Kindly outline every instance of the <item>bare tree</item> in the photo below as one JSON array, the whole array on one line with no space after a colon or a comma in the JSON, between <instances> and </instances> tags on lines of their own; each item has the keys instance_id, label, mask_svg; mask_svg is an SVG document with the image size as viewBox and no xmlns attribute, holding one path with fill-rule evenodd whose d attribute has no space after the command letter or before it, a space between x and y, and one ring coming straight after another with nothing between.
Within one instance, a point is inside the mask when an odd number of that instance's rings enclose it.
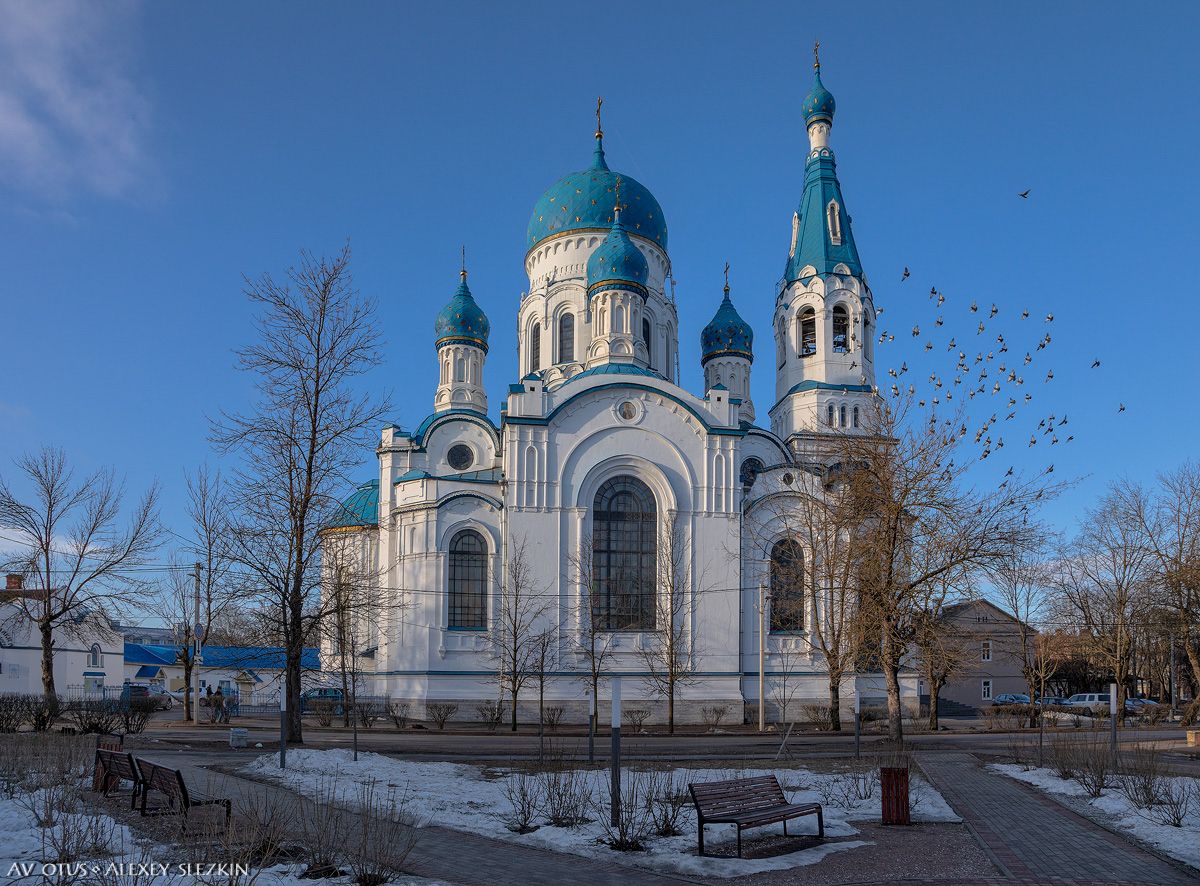
<instances>
[{"instance_id":1,"label":"bare tree","mask_svg":"<svg viewBox=\"0 0 1200 886\"><path fill-rule=\"evenodd\" d=\"M16 459L15 466L31 489L24 499L5 478L0 478L0 528L12 534L22 550L7 561L8 568L23 575L26 591L12 600L21 616L33 622L40 637L43 693L49 698L57 696L53 668L55 630L69 637L81 630L88 614L98 612L110 616L121 609L121 597L140 584L131 570L143 564L158 544L157 485L152 485L136 506L125 527L119 526L123 492L110 470L100 470L77 481L63 449L46 447Z\"/></svg>"},{"instance_id":2,"label":"bare tree","mask_svg":"<svg viewBox=\"0 0 1200 886\"><path fill-rule=\"evenodd\" d=\"M591 696L591 717L592 728L597 728L599 720L598 711L600 685L613 652L613 634L597 618L594 603L596 580L592 539L583 539L580 552L570 558L570 570L579 583L578 605L574 615L578 628L573 634L571 646L576 656L583 661L586 669L582 677L589 687Z\"/></svg>"},{"instance_id":3,"label":"bare tree","mask_svg":"<svg viewBox=\"0 0 1200 886\"><path fill-rule=\"evenodd\" d=\"M680 516L672 515L665 522L659 533L655 596L654 602L655 618L654 626L639 654L646 671L645 681L650 690L662 696L667 702L668 733L674 733L675 705L678 690L696 677L696 651L693 639L691 616L694 610L694 598L698 589L693 585L692 549Z\"/></svg>"},{"instance_id":4,"label":"bare tree","mask_svg":"<svg viewBox=\"0 0 1200 886\"><path fill-rule=\"evenodd\" d=\"M1113 493L1121 513L1139 530L1150 553L1154 588L1158 604L1169 616L1167 628L1181 643L1190 666L1193 684L1200 685L1200 648L1195 637L1200 620L1200 464L1189 461L1173 471L1159 475L1157 487L1149 493L1139 485L1127 481L1116 487ZM1193 723L1200 717L1200 699L1195 699L1184 713L1184 723Z\"/></svg>"},{"instance_id":5,"label":"bare tree","mask_svg":"<svg viewBox=\"0 0 1200 886\"><path fill-rule=\"evenodd\" d=\"M317 258L305 251L282 283L268 275L246 282L246 294L261 313L258 320L259 341L238 351L239 367L255 377L259 400L250 412L224 415L214 426L213 439L222 451L240 453L243 464L237 475L239 517L234 535L236 557L250 575L251 590L272 608L285 647L288 742L302 742L302 721L299 708L302 651L320 620L319 532L335 512L338 497L388 408L386 401L354 390L354 381L380 363L380 341L374 301L361 296L351 283L349 246L332 258Z\"/></svg>"},{"instance_id":6,"label":"bare tree","mask_svg":"<svg viewBox=\"0 0 1200 886\"><path fill-rule=\"evenodd\" d=\"M537 587L524 538L509 541L506 562L500 568L502 573L496 578L499 591L490 633L491 652L498 664L498 678L502 693L507 693L510 703L511 731L517 731L519 693L535 673L540 646L538 641L545 629L545 621L549 607L544 589Z\"/></svg>"},{"instance_id":7,"label":"bare tree","mask_svg":"<svg viewBox=\"0 0 1200 886\"><path fill-rule=\"evenodd\" d=\"M1152 556L1140 527L1130 520L1118 493L1110 491L1095 508L1087 512L1078 534L1057 558L1055 580L1057 586L1087 632L1092 653L1112 675L1118 691L1116 717L1123 712L1129 679L1134 623L1139 607L1145 603L1147 584L1152 566Z\"/></svg>"},{"instance_id":8,"label":"bare tree","mask_svg":"<svg viewBox=\"0 0 1200 886\"><path fill-rule=\"evenodd\" d=\"M1015 618L1016 648L1005 648L1004 653L1013 658L1021 669L1031 703L1035 703L1043 694L1050 664L1045 654L1045 644L1038 641L1041 635L1036 625L1045 619L1049 602L1046 591L1048 585L1047 568L1039 551L1016 554L1007 560L999 562L993 572L994 594L1000 606ZM1031 707L1031 727L1036 709Z\"/></svg>"},{"instance_id":9,"label":"bare tree","mask_svg":"<svg viewBox=\"0 0 1200 886\"><path fill-rule=\"evenodd\" d=\"M944 418L935 410L912 409L912 399L897 395L892 403L879 402L868 414L864 433L837 435L829 463L839 466L832 483L848 486L844 499L855 558L855 579L865 630L874 630L879 641L876 657L885 679L890 738L897 743L903 741L902 712L899 674L930 600L943 588L971 586L978 575L988 573L1013 552L1032 548L1043 533L1029 516L1038 503L1062 488L1049 480L1049 471L1029 478L1014 474L993 489L972 486L967 472L974 461L958 449L966 434L963 410Z\"/></svg>"},{"instance_id":10,"label":"bare tree","mask_svg":"<svg viewBox=\"0 0 1200 886\"><path fill-rule=\"evenodd\" d=\"M949 681L966 670L972 659L967 636L955 623L945 617L945 595L940 594L913 619L913 643L916 661L929 690L928 728L935 733L939 728L938 705L940 692Z\"/></svg>"},{"instance_id":11,"label":"bare tree","mask_svg":"<svg viewBox=\"0 0 1200 886\"><path fill-rule=\"evenodd\" d=\"M770 696L778 708L780 724L790 724L788 710L803 684L802 674L808 670L810 650L802 645L785 645L772 652L775 675L770 682ZM840 717L838 723L840 728Z\"/></svg>"}]
</instances>

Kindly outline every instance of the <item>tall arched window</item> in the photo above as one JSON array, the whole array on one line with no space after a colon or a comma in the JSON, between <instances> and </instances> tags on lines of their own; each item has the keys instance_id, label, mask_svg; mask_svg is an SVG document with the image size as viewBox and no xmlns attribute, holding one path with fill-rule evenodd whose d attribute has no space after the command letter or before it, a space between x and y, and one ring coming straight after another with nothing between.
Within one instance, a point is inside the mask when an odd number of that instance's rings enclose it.
<instances>
[{"instance_id":1,"label":"tall arched window","mask_svg":"<svg viewBox=\"0 0 1200 886\"><path fill-rule=\"evenodd\" d=\"M561 316L559 320L559 352L558 363L574 362L574 319L573 314L567 313Z\"/></svg>"},{"instance_id":2,"label":"tall arched window","mask_svg":"<svg viewBox=\"0 0 1200 886\"><path fill-rule=\"evenodd\" d=\"M657 564L657 509L653 494L645 483L635 477L621 476L607 480L597 492L593 511L592 617L596 626L603 630L614 631L654 630L656 621L655 607Z\"/></svg>"},{"instance_id":3,"label":"tall arched window","mask_svg":"<svg viewBox=\"0 0 1200 886\"><path fill-rule=\"evenodd\" d=\"M859 406L853 406L852 415L852 426L856 429L860 427L860 413Z\"/></svg>"},{"instance_id":4,"label":"tall arched window","mask_svg":"<svg viewBox=\"0 0 1200 886\"><path fill-rule=\"evenodd\" d=\"M770 561L770 632L801 631L804 627L804 555L801 546L793 539L783 539L772 547Z\"/></svg>"},{"instance_id":5,"label":"tall arched window","mask_svg":"<svg viewBox=\"0 0 1200 886\"><path fill-rule=\"evenodd\" d=\"M534 372L540 369L541 361L541 330L540 323L534 323L531 330L530 355L530 363L529 372Z\"/></svg>"},{"instance_id":6,"label":"tall arched window","mask_svg":"<svg viewBox=\"0 0 1200 886\"><path fill-rule=\"evenodd\" d=\"M817 344L816 321L815 310L811 307L806 307L799 313L800 341L799 353L802 357L816 354Z\"/></svg>"},{"instance_id":7,"label":"tall arched window","mask_svg":"<svg viewBox=\"0 0 1200 886\"><path fill-rule=\"evenodd\" d=\"M480 533L471 529L465 529L455 534L449 545L448 592L448 627L453 630L485 630L487 626L487 544Z\"/></svg>"},{"instance_id":8,"label":"tall arched window","mask_svg":"<svg viewBox=\"0 0 1200 886\"><path fill-rule=\"evenodd\" d=\"M102 651L99 644L93 644L90 649L88 660L88 667L97 668L102 667Z\"/></svg>"},{"instance_id":9,"label":"tall arched window","mask_svg":"<svg viewBox=\"0 0 1200 886\"><path fill-rule=\"evenodd\" d=\"M642 324L642 338L646 348L648 365L653 368L654 363L653 359L652 340L652 329L649 319L643 317Z\"/></svg>"},{"instance_id":10,"label":"tall arched window","mask_svg":"<svg viewBox=\"0 0 1200 886\"><path fill-rule=\"evenodd\" d=\"M827 407L826 424L832 428L835 424L835 406L831 402Z\"/></svg>"},{"instance_id":11,"label":"tall arched window","mask_svg":"<svg viewBox=\"0 0 1200 886\"><path fill-rule=\"evenodd\" d=\"M840 245L842 241L842 234L840 212L840 208L836 201L831 200L827 206L827 225L832 245Z\"/></svg>"},{"instance_id":12,"label":"tall arched window","mask_svg":"<svg viewBox=\"0 0 1200 886\"><path fill-rule=\"evenodd\" d=\"M846 308L842 305L836 305L833 309L832 330L833 334L832 343L834 352L846 353L849 349L849 316Z\"/></svg>"},{"instance_id":13,"label":"tall arched window","mask_svg":"<svg viewBox=\"0 0 1200 886\"><path fill-rule=\"evenodd\" d=\"M842 404L839 408L839 421L840 427L847 427L847 408L845 404Z\"/></svg>"}]
</instances>

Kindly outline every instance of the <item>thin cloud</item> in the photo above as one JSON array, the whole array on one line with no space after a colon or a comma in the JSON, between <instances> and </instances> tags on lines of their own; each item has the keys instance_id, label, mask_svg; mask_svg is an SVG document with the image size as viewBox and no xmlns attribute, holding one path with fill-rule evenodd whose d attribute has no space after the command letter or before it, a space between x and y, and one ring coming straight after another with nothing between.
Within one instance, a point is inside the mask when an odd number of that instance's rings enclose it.
<instances>
[{"instance_id":1,"label":"thin cloud","mask_svg":"<svg viewBox=\"0 0 1200 886\"><path fill-rule=\"evenodd\" d=\"M149 164L146 147L150 105L134 81L128 51L131 35L137 33L136 6L132 3L91 3L80 0L12 0L0 4L0 188L27 196L59 203L88 193L116 199L134 197L146 187Z\"/></svg>"}]
</instances>

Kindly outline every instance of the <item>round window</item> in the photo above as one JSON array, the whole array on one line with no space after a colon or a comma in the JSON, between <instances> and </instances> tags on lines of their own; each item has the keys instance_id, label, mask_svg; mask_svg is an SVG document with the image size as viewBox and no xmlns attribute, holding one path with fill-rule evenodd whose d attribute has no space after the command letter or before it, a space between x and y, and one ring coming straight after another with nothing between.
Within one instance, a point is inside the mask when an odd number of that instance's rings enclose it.
<instances>
[{"instance_id":1,"label":"round window","mask_svg":"<svg viewBox=\"0 0 1200 886\"><path fill-rule=\"evenodd\" d=\"M455 444L449 450L447 456L447 460L450 466L456 470L460 471L465 470L471 466L474 460L474 456L472 450L467 445L461 444Z\"/></svg>"},{"instance_id":2,"label":"round window","mask_svg":"<svg viewBox=\"0 0 1200 886\"><path fill-rule=\"evenodd\" d=\"M631 401L623 401L619 407L619 414L622 419L629 420L633 420L637 414L637 410L635 404Z\"/></svg>"},{"instance_id":3,"label":"round window","mask_svg":"<svg viewBox=\"0 0 1200 886\"><path fill-rule=\"evenodd\" d=\"M794 481L794 476L790 473L785 473L782 477L783 482L787 485L791 485Z\"/></svg>"}]
</instances>

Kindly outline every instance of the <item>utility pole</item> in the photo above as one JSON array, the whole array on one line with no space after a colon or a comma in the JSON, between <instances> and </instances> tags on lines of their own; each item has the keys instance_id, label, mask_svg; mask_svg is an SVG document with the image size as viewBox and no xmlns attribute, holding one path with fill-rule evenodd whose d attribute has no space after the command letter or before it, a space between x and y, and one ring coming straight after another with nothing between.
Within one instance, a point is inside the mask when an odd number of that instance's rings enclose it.
<instances>
[{"instance_id":1,"label":"utility pole","mask_svg":"<svg viewBox=\"0 0 1200 886\"><path fill-rule=\"evenodd\" d=\"M193 643L192 656L192 669L191 708L193 725L199 726L199 660L201 648L200 635L199 637L200 625L201 571L203 565L199 562L194 562L194 604L192 636Z\"/></svg>"},{"instance_id":2,"label":"utility pole","mask_svg":"<svg viewBox=\"0 0 1200 886\"><path fill-rule=\"evenodd\" d=\"M1173 721L1176 710L1176 677L1175 654L1175 638L1173 632L1170 637L1170 651L1169 682L1170 704L1170 715Z\"/></svg>"},{"instance_id":3,"label":"utility pole","mask_svg":"<svg viewBox=\"0 0 1200 886\"><path fill-rule=\"evenodd\" d=\"M766 619L765 606L766 596L764 583L760 581L758 592L758 625L759 629L758 658L758 731L761 733L765 731L765 653L766 639L765 635Z\"/></svg>"}]
</instances>

